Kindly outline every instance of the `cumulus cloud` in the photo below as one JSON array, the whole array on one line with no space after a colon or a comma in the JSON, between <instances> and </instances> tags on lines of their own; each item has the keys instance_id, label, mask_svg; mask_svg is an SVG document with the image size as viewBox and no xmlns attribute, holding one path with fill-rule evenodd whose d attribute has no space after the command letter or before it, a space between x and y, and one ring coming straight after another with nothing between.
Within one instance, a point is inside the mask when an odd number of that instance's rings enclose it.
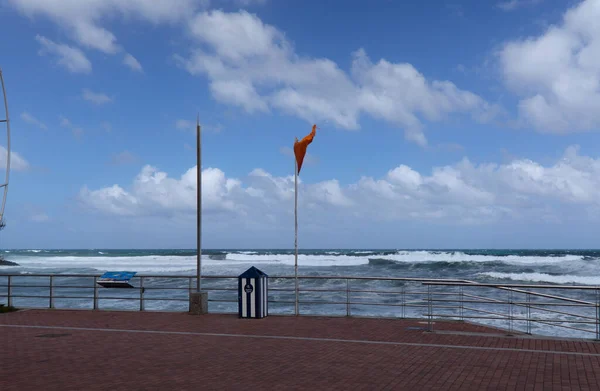
<instances>
[{"instance_id":1,"label":"cumulus cloud","mask_svg":"<svg viewBox=\"0 0 600 391\"><path fill-rule=\"evenodd\" d=\"M535 5L541 3L542 0L509 0L507 1L503 1L496 4L496 6L500 9L504 11L511 11L515 10L524 6L528 6Z\"/></svg>"},{"instance_id":2,"label":"cumulus cloud","mask_svg":"<svg viewBox=\"0 0 600 391\"><path fill-rule=\"evenodd\" d=\"M80 198L85 205L104 212L122 215L139 215L156 214L160 215L194 211L196 204L196 167L191 168L178 179L168 177L166 173L159 171L154 167L146 165L135 179L131 190L126 190L118 185L91 191L85 186L80 193ZM203 201L207 210L214 210L241 211L232 198L240 188L240 182L234 179L225 178L225 174L217 169L210 168L203 171Z\"/></svg>"},{"instance_id":3,"label":"cumulus cloud","mask_svg":"<svg viewBox=\"0 0 600 391\"><path fill-rule=\"evenodd\" d=\"M129 67L131 69L137 72L143 72L143 70L142 66L139 62L135 57L128 53L126 53L124 57L123 63Z\"/></svg>"},{"instance_id":4,"label":"cumulus cloud","mask_svg":"<svg viewBox=\"0 0 600 391\"><path fill-rule=\"evenodd\" d=\"M97 93L92 91L88 89L83 89L82 92L82 96L84 100L91 102L97 105L100 105L112 102L112 99L105 94L103 93Z\"/></svg>"},{"instance_id":5,"label":"cumulus cloud","mask_svg":"<svg viewBox=\"0 0 600 391\"><path fill-rule=\"evenodd\" d=\"M541 132L563 133L594 130L600 126L600 29L597 22L600 18L600 3L596 0L585 0L567 11L559 24L550 26L542 34L507 42L498 53L505 83L513 91L521 96L518 108L523 125L529 125Z\"/></svg>"},{"instance_id":6,"label":"cumulus cloud","mask_svg":"<svg viewBox=\"0 0 600 391\"><path fill-rule=\"evenodd\" d=\"M68 32L72 38L81 45L90 48L109 54L115 54L121 50L116 37L113 33L100 25L100 21L109 18L118 16L146 21L153 23L174 23L185 17L200 5L204 4L206 0L179 0L175 2L160 0L87 0L68 1L62 0L7 0L13 7L23 14L29 17L42 16L49 19Z\"/></svg>"},{"instance_id":7,"label":"cumulus cloud","mask_svg":"<svg viewBox=\"0 0 600 391\"><path fill-rule=\"evenodd\" d=\"M421 145L428 143L423 132L424 121L439 121L451 114L469 114L479 121L487 121L498 113L499 109L474 93L460 89L450 81L429 80L409 63L390 63L383 58L374 64L362 48L352 54L351 72L347 73L330 59L304 57L295 52L292 44L280 30L261 21L257 16L244 11L229 13L216 10L197 14L189 23L189 34L197 44L188 56L176 55L177 62L192 75L207 75L214 98L223 103L239 106L249 113L266 113L276 109L312 122L330 122L339 128L358 129L360 115L364 113L390 122L405 129L406 138Z\"/></svg>"},{"instance_id":8,"label":"cumulus cloud","mask_svg":"<svg viewBox=\"0 0 600 391\"><path fill-rule=\"evenodd\" d=\"M47 130L47 126L42 122L28 112L25 112L21 113L21 119L26 122L40 128L40 129Z\"/></svg>"},{"instance_id":9,"label":"cumulus cloud","mask_svg":"<svg viewBox=\"0 0 600 391\"><path fill-rule=\"evenodd\" d=\"M84 48L95 50L111 55L124 52L123 48L117 41L116 35L100 23L110 19L123 18L137 20L156 24L173 24L189 17L196 9L207 6L210 0L179 0L175 1L163 0L78 0L74 1L60 0L6 0L8 4L22 14L32 19L38 17L45 18L51 21L66 32L71 39ZM44 52L50 52L59 57L58 63L73 72L91 73L91 64L81 50L64 44L57 44L46 38L36 37L44 47ZM125 52L123 60L124 65L135 71L142 72L142 67L138 60L130 54Z\"/></svg>"},{"instance_id":10,"label":"cumulus cloud","mask_svg":"<svg viewBox=\"0 0 600 391\"><path fill-rule=\"evenodd\" d=\"M344 71L334 62L326 58L310 58L296 53L291 43L280 30L261 21L257 16L244 11L228 13L218 10L196 13L208 4L203 0L184 0L176 2L145 0L68 1L56 0L7 0L22 14L32 17L40 15L50 19L66 30L79 45L109 54L124 53L115 35L100 24L105 19L119 17L133 18L157 24L178 23L185 26L194 43L189 54L176 56L178 63L192 74L201 74L209 77L211 93L217 101L241 107L249 113L267 113L277 110L312 122L330 122L335 126L346 129L358 129L361 114L367 114L390 122L404 129L406 138L423 146L428 143L423 131L425 121L440 121L452 114L467 114L479 121L488 121L499 113L500 109L474 93L463 90L448 80L429 80L409 63L392 63L383 59L373 63L362 48L352 54L352 69L350 73ZM81 62L87 61L87 66L80 64L70 68L91 71L91 65L80 50L63 45L62 52L72 49L71 58L78 54ZM132 69L142 71L141 64L132 56L125 52L124 63ZM242 5L264 3L256 0L235 0Z\"/></svg>"},{"instance_id":11,"label":"cumulus cloud","mask_svg":"<svg viewBox=\"0 0 600 391\"><path fill-rule=\"evenodd\" d=\"M11 170L18 171L25 171L30 168L30 164L18 153L14 151L11 151ZM6 165L8 152L5 147L0 145L0 169L5 169Z\"/></svg>"},{"instance_id":12,"label":"cumulus cloud","mask_svg":"<svg viewBox=\"0 0 600 391\"><path fill-rule=\"evenodd\" d=\"M428 221L444 223L480 224L504 221L560 221L564 213L599 211L600 203L596 189L600 187L600 159L580 155L575 145L567 149L560 160L548 166L526 159L515 159L505 164L474 164L465 158L455 164L433 168L429 174L423 174L404 164L398 165L381 178L361 177L355 183L343 184L334 179L313 183L299 182L299 206L313 223L329 225L333 221ZM261 169L254 169L243 179L229 178L218 168L205 168L203 172L203 212L208 215L219 213L219 221L263 221L267 224L278 224L288 221L293 212L294 176L277 177ZM151 166L145 166L130 186L124 187L118 184L94 190L84 187L78 196L83 206L105 213L126 216L193 216L196 208L196 166L190 169L179 178L173 178ZM263 219L268 213L268 223Z\"/></svg>"},{"instance_id":13,"label":"cumulus cloud","mask_svg":"<svg viewBox=\"0 0 600 391\"><path fill-rule=\"evenodd\" d=\"M43 36L36 35L36 39L41 46L38 54L43 55L49 54L56 57L56 63L73 73L80 73L89 74L92 70L92 64L86 56L80 49L64 44L57 43Z\"/></svg>"}]
</instances>

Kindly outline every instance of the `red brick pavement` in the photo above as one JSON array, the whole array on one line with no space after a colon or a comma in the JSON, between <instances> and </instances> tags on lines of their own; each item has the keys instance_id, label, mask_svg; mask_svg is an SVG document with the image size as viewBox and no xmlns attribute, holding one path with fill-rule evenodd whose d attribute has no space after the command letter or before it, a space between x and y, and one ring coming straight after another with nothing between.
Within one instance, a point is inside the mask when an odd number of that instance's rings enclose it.
<instances>
[{"instance_id":1,"label":"red brick pavement","mask_svg":"<svg viewBox=\"0 0 600 391\"><path fill-rule=\"evenodd\" d=\"M393 390L514 390L600 390L600 344L595 342L502 336L495 330L463 323L436 323L437 332L432 333L406 328L427 326L412 320L272 316L264 319L240 319L232 315L193 316L182 313L29 310L0 315L0 390L238 390Z\"/></svg>"}]
</instances>

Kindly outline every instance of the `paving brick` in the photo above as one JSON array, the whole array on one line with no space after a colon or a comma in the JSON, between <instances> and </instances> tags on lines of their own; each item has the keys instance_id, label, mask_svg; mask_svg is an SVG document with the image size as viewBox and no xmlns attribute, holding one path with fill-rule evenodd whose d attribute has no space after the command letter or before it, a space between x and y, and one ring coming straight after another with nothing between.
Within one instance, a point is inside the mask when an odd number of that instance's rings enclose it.
<instances>
[{"instance_id":1,"label":"paving brick","mask_svg":"<svg viewBox=\"0 0 600 391\"><path fill-rule=\"evenodd\" d=\"M51 310L30 310L0 315L0 390L234 390L243 389L328 390L479 390L488 389L503 390L524 389L529 390L600 389L600 344L590 341L569 341L518 336L504 337L498 330L460 322L436 322L436 332L431 333L407 328L424 325L414 320L273 316L263 319L240 319L232 315L212 315L194 316L183 313Z\"/></svg>"}]
</instances>

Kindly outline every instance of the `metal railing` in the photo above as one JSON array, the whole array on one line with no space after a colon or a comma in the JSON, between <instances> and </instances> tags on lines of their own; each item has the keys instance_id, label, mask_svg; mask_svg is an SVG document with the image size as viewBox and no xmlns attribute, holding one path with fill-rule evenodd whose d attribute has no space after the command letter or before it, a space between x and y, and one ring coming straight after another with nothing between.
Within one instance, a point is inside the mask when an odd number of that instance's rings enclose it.
<instances>
[{"instance_id":1,"label":"metal railing","mask_svg":"<svg viewBox=\"0 0 600 391\"><path fill-rule=\"evenodd\" d=\"M572 330L582 334L593 335L595 340L600 340L600 286L561 285L521 284L502 284L480 283L469 281L458 282L442 281L422 282L428 289L428 330L433 331L433 319L456 318L456 314L444 312L444 309L455 308L444 304L455 301L444 297L452 287L459 288L459 320L481 320L490 321L507 330L509 336L516 331L515 325L520 323L525 334L532 334L532 326L537 325L543 325L556 327L565 330ZM570 297L543 292L549 290L573 293L578 297ZM495 293L495 297L483 296L481 291L487 290ZM434 292L435 287L443 288L444 292Z\"/></svg>"},{"instance_id":2,"label":"metal railing","mask_svg":"<svg viewBox=\"0 0 600 391\"><path fill-rule=\"evenodd\" d=\"M519 331L530 335L536 326L537 334L542 333L538 326L554 326L560 330L570 330L584 336L593 335L596 340L600 340L600 287L587 286L495 284L484 284L466 280L451 279L401 278L344 276L299 276L299 306L296 314L294 277L290 276L269 277L269 313L273 314L418 318L427 319L427 330L433 331L434 320L467 320L491 325L507 330L508 335ZM39 274L13 275L0 275L0 304L4 298L7 304L23 308L39 308L135 310L187 311L190 292L195 291L195 277L176 275L146 275L134 277L131 281L136 287L131 289L103 288L96 284L100 275L86 274ZM238 294L237 276L203 275L203 290L209 291L209 313L237 313ZM549 290L570 292L574 297L560 296Z\"/></svg>"},{"instance_id":3,"label":"metal railing","mask_svg":"<svg viewBox=\"0 0 600 391\"><path fill-rule=\"evenodd\" d=\"M146 310L147 302L175 302L188 303L188 294L194 291L196 278L191 276L169 275L147 275L134 277L131 281L136 287L132 289L102 288L97 283L99 275L85 274L27 274L25 275L0 275L0 298L7 298L8 305L13 305L20 298L22 308L57 308L57 302L61 303L60 308L98 309L115 307L106 306L107 302L118 301L137 302L135 309ZM299 290L301 296L299 312L311 313L308 307L318 305L335 305L344 307L343 315L350 316L357 306L378 306L401 307L401 313L404 318L408 308L426 307L425 293L419 283L434 280L421 278L349 277L329 276L300 276L301 286ZM235 304L236 310L216 306L212 312L221 312L232 313L237 312L237 276L210 275L203 277L203 290L210 292L209 303L224 303ZM293 307L295 303L294 296L294 277L290 276L269 277L269 304ZM65 303L77 300L88 304L77 307ZM373 283L388 285L389 289L376 289L372 287ZM178 310L177 306L164 305L159 309L170 310ZM373 296L393 297L382 301L372 300ZM459 282L464 280L449 279L437 281ZM126 307L121 302L116 309ZM76 283L60 283L64 281L76 281ZM360 289L357 284L362 286L370 289ZM282 313L290 313L283 308ZM153 294L162 291L163 295ZM126 309L135 308L130 305Z\"/></svg>"}]
</instances>

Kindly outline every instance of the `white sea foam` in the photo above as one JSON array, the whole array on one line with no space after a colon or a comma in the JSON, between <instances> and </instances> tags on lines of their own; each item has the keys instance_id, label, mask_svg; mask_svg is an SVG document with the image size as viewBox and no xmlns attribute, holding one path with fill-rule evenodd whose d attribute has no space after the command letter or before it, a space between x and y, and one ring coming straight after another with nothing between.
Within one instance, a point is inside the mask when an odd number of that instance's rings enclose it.
<instances>
[{"instance_id":1,"label":"white sea foam","mask_svg":"<svg viewBox=\"0 0 600 391\"><path fill-rule=\"evenodd\" d=\"M512 273L490 272L477 273L480 275L498 279L519 281L536 282L541 282L561 284L570 284L595 285L600 285L600 276L589 276L567 275L554 275L543 273Z\"/></svg>"},{"instance_id":2,"label":"white sea foam","mask_svg":"<svg viewBox=\"0 0 600 391\"><path fill-rule=\"evenodd\" d=\"M506 264L539 266L546 265L552 266L567 262L572 265L584 258L579 255L545 256L525 256L511 255L507 256L489 255L468 255L462 252L412 251L399 251L392 254L349 255L336 253L310 254L299 254L298 259L299 265L305 267L319 267L340 266L349 267L369 264L369 259L384 259L394 262L411 264L430 262L447 262L451 263L462 262L484 263L489 262L501 262ZM158 273L181 272L195 270L196 266L196 257L192 255L154 255L110 257L103 254L99 256L48 256L36 255L28 256L11 254L7 259L18 263L22 269L94 269L102 271L107 270L130 270L147 273ZM260 254L255 251L244 251L227 253L224 259L211 259L209 254L203 254L203 267L208 267L211 271L222 270L238 270L242 267L254 264L260 265L289 266L294 266L294 254L290 253L280 254ZM600 261L585 261L595 263Z\"/></svg>"},{"instance_id":3,"label":"white sea foam","mask_svg":"<svg viewBox=\"0 0 600 391\"><path fill-rule=\"evenodd\" d=\"M314 255L298 254L298 263L304 266L356 266L369 263L369 257L362 257L343 255ZM295 261L295 254L246 254L228 253L225 261L218 261L216 262L254 263L273 263L283 265L294 265Z\"/></svg>"}]
</instances>

